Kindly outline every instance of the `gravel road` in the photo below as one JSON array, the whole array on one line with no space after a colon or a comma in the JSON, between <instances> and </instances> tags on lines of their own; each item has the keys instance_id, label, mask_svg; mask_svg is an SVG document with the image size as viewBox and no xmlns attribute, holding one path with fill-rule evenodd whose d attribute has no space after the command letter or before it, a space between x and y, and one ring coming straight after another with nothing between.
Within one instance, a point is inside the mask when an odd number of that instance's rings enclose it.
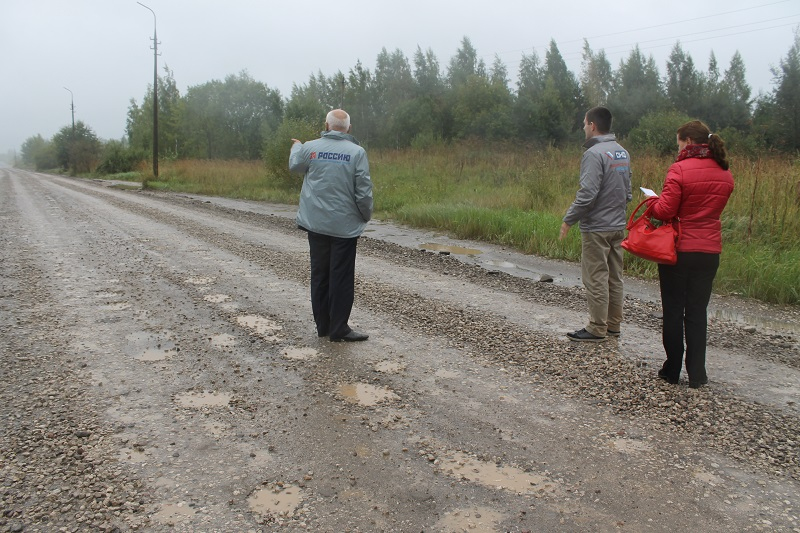
<instances>
[{"instance_id":1,"label":"gravel road","mask_svg":"<svg viewBox=\"0 0 800 533\"><path fill-rule=\"evenodd\" d=\"M666 384L654 377L662 359L658 302L646 283L631 282L621 338L587 346L569 341L564 334L585 324L584 291L569 280L574 266L538 260L557 283L418 248L415 238L425 234L379 222L360 240L353 325L371 335L367 343L339 344L316 338L308 300L308 242L281 206L116 188L106 183L0 168L0 412L2 416L0 455L1 531L313 531L317 532L800 531L800 347L797 340L798 310L717 297L709 337L709 386L698 390ZM494 248L513 265L530 262L531 258ZM485 243L459 243L489 253ZM740 317L759 315L757 325Z\"/></svg>"}]
</instances>

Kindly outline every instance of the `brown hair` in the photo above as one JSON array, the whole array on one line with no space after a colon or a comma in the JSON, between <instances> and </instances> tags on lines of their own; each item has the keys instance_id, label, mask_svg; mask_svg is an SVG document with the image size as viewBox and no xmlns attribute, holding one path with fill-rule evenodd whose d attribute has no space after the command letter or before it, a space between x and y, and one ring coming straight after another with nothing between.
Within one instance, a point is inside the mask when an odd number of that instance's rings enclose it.
<instances>
[{"instance_id":1,"label":"brown hair","mask_svg":"<svg viewBox=\"0 0 800 533\"><path fill-rule=\"evenodd\" d=\"M709 127L701 121L695 120L686 123L677 129L677 134L679 139L683 141L689 141L693 144L707 144L712 158L716 161L723 170L729 170L728 156L724 141L718 134L711 133Z\"/></svg>"},{"instance_id":2,"label":"brown hair","mask_svg":"<svg viewBox=\"0 0 800 533\"><path fill-rule=\"evenodd\" d=\"M594 123L599 133L606 134L611 131L612 119L612 114L607 108L598 106L588 110L585 116L587 122Z\"/></svg>"}]
</instances>

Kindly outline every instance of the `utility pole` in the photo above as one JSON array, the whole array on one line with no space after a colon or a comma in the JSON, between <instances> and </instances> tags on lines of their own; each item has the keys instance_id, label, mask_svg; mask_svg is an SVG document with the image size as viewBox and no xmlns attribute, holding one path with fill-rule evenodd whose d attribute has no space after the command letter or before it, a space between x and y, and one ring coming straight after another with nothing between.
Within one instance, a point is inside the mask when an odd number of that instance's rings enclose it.
<instances>
[{"instance_id":1,"label":"utility pole","mask_svg":"<svg viewBox=\"0 0 800 533\"><path fill-rule=\"evenodd\" d=\"M73 137L75 133L75 129L74 108L74 97L73 92L69 89L65 87L62 87L66 90L70 92L71 96L71 105L72 123L72 127Z\"/></svg>"},{"instance_id":2,"label":"utility pole","mask_svg":"<svg viewBox=\"0 0 800 533\"><path fill-rule=\"evenodd\" d=\"M157 60L158 54L157 25L156 14L151 8L137 1L138 4L147 9L154 15L154 37L152 37L154 54L154 71L153 94L153 173L154 177L158 178L158 94L157 96L158 74Z\"/></svg>"}]
</instances>

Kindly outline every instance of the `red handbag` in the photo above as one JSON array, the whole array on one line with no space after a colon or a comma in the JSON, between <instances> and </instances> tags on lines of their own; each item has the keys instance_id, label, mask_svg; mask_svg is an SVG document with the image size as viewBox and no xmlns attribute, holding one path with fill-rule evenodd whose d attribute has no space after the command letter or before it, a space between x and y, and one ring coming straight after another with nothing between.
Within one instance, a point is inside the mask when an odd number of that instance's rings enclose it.
<instances>
[{"instance_id":1,"label":"red handbag","mask_svg":"<svg viewBox=\"0 0 800 533\"><path fill-rule=\"evenodd\" d=\"M629 232L620 245L626 250L634 255L650 261L663 264L674 265L677 261L677 254L676 250L680 237L680 227L677 218L657 226L652 222L651 217L652 206L648 206L640 217L635 219L637 212L648 201L647 197L637 207L631 215L626 228Z\"/></svg>"}]
</instances>

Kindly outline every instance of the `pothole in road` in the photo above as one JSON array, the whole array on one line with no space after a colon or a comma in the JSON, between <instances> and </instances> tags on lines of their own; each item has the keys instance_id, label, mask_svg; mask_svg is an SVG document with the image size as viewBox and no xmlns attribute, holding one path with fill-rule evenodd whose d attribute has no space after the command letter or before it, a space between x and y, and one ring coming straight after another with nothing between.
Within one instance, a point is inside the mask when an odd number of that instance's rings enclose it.
<instances>
[{"instance_id":1,"label":"pothole in road","mask_svg":"<svg viewBox=\"0 0 800 533\"><path fill-rule=\"evenodd\" d=\"M99 309L105 311L119 311L129 309L132 305L128 302L113 302L100 306Z\"/></svg>"},{"instance_id":2,"label":"pothole in road","mask_svg":"<svg viewBox=\"0 0 800 533\"><path fill-rule=\"evenodd\" d=\"M519 468L508 466L501 466L475 458L461 452L455 452L443 458L440 465L441 469L450 476L463 480L475 482L488 487L524 494L531 494L537 496L555 493L558 485L544 476L526 472Z\"/></svg>"},{"instance_id":3,"label":"pothole in road","mask_svg":"<svg viewBox=\"0 0 800 533\"><path fill-rule=\"evenodd\" d=\"M211 345L217 348L227 348L234 347L237 343L235 337L229 334L219 334L213 336L209 338Z\"/></svg>"},{"instance_id":4,"label":"pothole in road","mask_svg":"<svg viewBox=\"0 0 800 533\"><path fill-rule=\"evenodd\" d=\"M376 364L374 368L377 372L392 374L402 372L406 367L403 363L388 361L382 361Z\"/></svg>"},{"instance_id":5,"label":"pothole in road","mask_svg":"<svg viewBox=\"0 0 800 533\"><path fill-rule=\"evenodd\" d=\"M145 452L134 449L126 448L122 448L119 453L119 459L123 461L134 463L143 463L148 461L148 457Z\"/></svg>"},{"instance_id":6,"label":"pothole in road","mask_svg":"<svg viewBox=\"0 0 800 533\"><path fill-rule=\"evenodd\" d=\"M183 407L188 408L217 407L227 406L232 398L231 394L214 392L190 392L177 395L174 401Z\"/></svg>"},{"instance_id":7,"label":"pothole in road","mask_svg":"<svg viewBox=\"0 0 800 533\"><path fill-rule=\"evenodd\" d=\"M650 444L642 441L627 439L616 439L611 443L615 450L624 453L639 453L651 451L654 448Z\"/></svg>"},{"instance_id":8,"label":"pothole in road","mask_svg":"<svg viewBox=\"0 0 800 533\"><path fill-rule=\"evenodd\" d=\"M185 280L186 283L196 285L206 285L210 284L214 282L214 277L190 277Z\"/></svg>"},{"instance_id":9,"label":"pothole in road","mask_svg":"<svg viewBox=\"0 0 800 533\"><path fill-rule=\"evenodd\" d=\"M210 294L212 295L207 295L203 297L204 301L212 303L222 303L230 301L232 299L229 295L221 294Z\"/></svg>"},{"instance_id":10,"label":"pothole in road","mask_svg":"<svg viewBox=\"0 0 800 533\"><path fill-rule=\"evenodd\" d=\"M271 487L268 487L254 491L247 500L249 506L252 511L266 517L272 516L285 517L290 517L294 515L303 498L302 490L299 487L292 485L277 484Z\"/></svg>"},{"instance_id":11,"label":"pothole in road","mask_svg":"<svg viewBox=\"0 0 800 533\"><path fill-rule=\"evenodd\" d=\"M267 318L256 315L245 315L236 318L238 324L251 330L259 336L269 341L276 341L280 338L275 333L282 330L282 326Z\"/></svg>"},{"instance_id":12,"label":"pothole in road","mask_svg":"<svg viewBox=\"0 0 800 533\"><path fill-rule=\"evenodd\" d=\"M162 505L159 511L152 515L152 518L158 523L164 525L174 525L186 521L196 514L196 510L182 503L178 504L168 504Z\"/></svg>"},{"instance_id":13,"label":"pothole in road","mask_svg":"<svg viewBox=\"0 0 800 533\"><path fill-rule=\"evenodd\" d=\"M425 243L418 246L419 249L429 251L434 251L442 253L446 253L462 255L477 255L482 253L481 250L474 249L455 246L432 243Z\"/></svg>"},{"instance_id":14,"label":"pothole in road","mask_svg":"<svg viewBox=\"0 0 800 533\"><path fill-rule=\"evenodd\" d=\"M480 507L471 509L458 509L448 513L436 523L436 531L478 531L488 533L500 532L498 525L505 518L504 514L485 507Z\"/></svg>"},{"instance_id":15,"label":"pothole in road","mask_svg":"<svg viewBox=\"0 0 800 533\"><path fill-rule=\"evenodd\" d=\"M178 350L173 341L164 339L162 335L155 335L145 332L136 332L128 335L126 339L129 344L133 345L134 359L139 361L148 362L162 361L178 352Z\"/></svg>"},{"instance_id":16,"label":"pothole in road","mask_svg":"<svg viewBox=\"0 0 800 533\"><path fill-rule=\"evenodd\" d=\"M318 352L314 349L309 347L293 347L287 349L283 351L283 356L288 359L295 360L310 360L314 359L318 356Z\"/></svg>"},{"instance_id":17,"label":"pothole in road","mask_svg":"<svg viewBox=\"0 0 800 533\"><path fill-rule=\"evenodd\" d=\"M344 384L339 387L339 391L349 403L356 403L363 406L374 406L380 403L398 400L401 398L389 389L364 383L357 383L353 384Z\"/></svg>"}]
</instances>

